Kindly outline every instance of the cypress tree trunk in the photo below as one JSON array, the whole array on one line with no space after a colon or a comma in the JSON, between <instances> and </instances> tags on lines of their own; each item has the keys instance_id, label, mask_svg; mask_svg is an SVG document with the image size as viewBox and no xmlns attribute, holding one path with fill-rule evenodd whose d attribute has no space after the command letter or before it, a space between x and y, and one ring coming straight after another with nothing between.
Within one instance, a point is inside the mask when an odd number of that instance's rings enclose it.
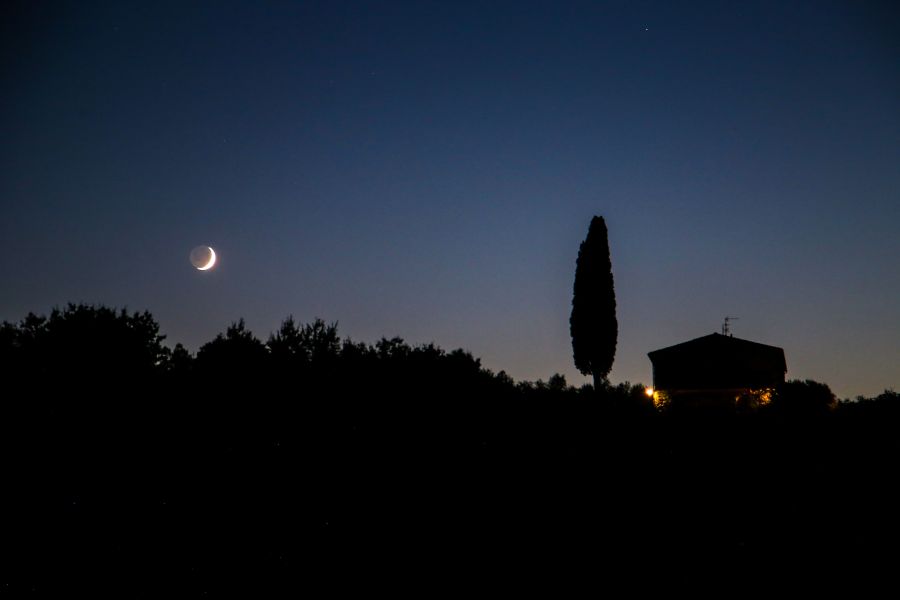
<instances>
[{"instance_id":1,"label":"cypress tree trunk","mask_svg":"<svg viewBox=\"0 0 900 600\"><path fill-rule=\"evenodd\" d=\"M614 360L618 333L614 287L606 224L602 217L594 216L591 222L587 236L580 246L576 266L570 326L575 366L583 375L593 375L595 390L599 390L601 385L606 381Z\"/></svg>"}]
</instances>

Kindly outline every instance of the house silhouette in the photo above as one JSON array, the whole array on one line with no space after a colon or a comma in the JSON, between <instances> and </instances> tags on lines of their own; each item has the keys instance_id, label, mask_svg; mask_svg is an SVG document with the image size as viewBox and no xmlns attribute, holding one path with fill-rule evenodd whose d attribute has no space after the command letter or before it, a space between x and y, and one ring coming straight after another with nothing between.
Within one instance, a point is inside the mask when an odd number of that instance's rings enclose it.
<instances>
[{"instance_id":1,"label":"house silhouette","mask_svg":"<svg viewBox=\"0 0 900 600\"><path fill-rule=\"evenodd\" d=\"M653 368L653 403L659 407L680 403L698 405L731 406L744 404L754 406L767 403L771 400L773 389L785 381L786 363L784 352L781 348L716 333L647 353Z\"/></svg>"}]
</instances>

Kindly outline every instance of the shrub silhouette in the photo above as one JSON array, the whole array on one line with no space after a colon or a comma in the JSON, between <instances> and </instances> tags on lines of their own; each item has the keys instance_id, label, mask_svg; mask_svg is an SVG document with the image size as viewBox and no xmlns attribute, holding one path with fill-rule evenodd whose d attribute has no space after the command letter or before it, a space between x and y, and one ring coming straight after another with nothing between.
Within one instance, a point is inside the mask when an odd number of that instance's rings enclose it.
<instances>
[{"instance_id":1,"label":"shrub silhouette","mask_svg":"<svg viewBox=\"0 0 900 600\"><path fill-rule=\"evenodd\" d=\"M777 389L768 410L777 414L796 417L816 415L824 415L837 407L837 400L827 384L822 383L811 380L790 380L780 385Z\"/></svg>"}]
</instances>

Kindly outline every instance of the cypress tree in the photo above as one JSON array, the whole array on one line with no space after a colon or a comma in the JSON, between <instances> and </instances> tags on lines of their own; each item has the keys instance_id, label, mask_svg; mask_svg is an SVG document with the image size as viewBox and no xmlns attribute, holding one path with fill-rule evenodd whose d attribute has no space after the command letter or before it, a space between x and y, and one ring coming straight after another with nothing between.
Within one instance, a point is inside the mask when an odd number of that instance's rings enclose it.
<instances>
[{"instance_id":1,"label":"cypress tree","mask_svg":"<svg viewBox=\"0 0 900 600\"><path fill-rule=\"evenodd\" d=\"M606 381L614 360L618 333L614 287L606 224L602 216L593 216L587 236L580 246L576 266L570 328L575 366L583 375L593 375L595 389L600 390L600 384Z\"/></svg>"}]
</instances>

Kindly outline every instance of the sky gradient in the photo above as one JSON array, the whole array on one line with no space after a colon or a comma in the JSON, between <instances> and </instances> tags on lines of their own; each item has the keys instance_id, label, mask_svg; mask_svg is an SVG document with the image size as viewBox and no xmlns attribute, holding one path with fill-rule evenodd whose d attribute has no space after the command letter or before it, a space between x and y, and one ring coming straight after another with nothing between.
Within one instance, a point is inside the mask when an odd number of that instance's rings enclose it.
<instances>
[{"instance_id":1,"label":"sky gradient","mask_svg":"<svg viewBox=\"0 0 900 600\"><path fill-rule=\"evenodd\" d=\"M842 398L900 388L900 29L893 4L816 2L737 3L623 2L198 3L138 2L6 5L0 33L0 321L81 301L152 311L171 345L180 341L193 351L239 317L263 340L286 317L339 321L341 335L371 342L384 335L468 349L489 368L532 381L561 371L573 384L587 381L574 370L568 326L576 255L594 213L607 220L618 304L619 344L611 381L651 382L647 352L719 330L725 315L736 316L734 336L785 348L789 377L825 381ZM205 274L192 269L188 253L200 243L214 246L220 262Z\"/></svg>"}]
</instances>

